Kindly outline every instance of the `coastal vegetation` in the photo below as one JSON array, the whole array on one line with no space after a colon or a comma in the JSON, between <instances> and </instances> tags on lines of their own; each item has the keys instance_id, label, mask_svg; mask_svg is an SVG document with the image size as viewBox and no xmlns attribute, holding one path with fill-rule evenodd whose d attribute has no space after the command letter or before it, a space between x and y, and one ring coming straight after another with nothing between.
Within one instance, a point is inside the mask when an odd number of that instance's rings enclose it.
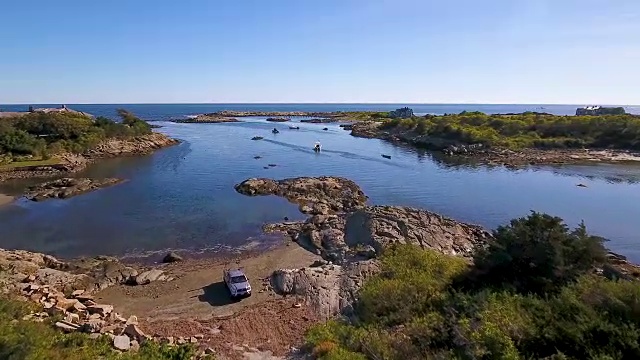
<instances>
[{"instance_id":1,"label":"coastal vegetation","mask_svg":"<svg viewBox=\"0 0 640 360\"><path fill-rule=\"evenodd\" d=\"M601 148L635 150L640 150L640 116L627 114L592 116L561 116L543 113L527 112L520 114L496 114L490 115L479 112L463 112L458 114L416 116L404 119L377 119L372 113L367 120L382 121L381 130L404 133L441 139L456 144L482 144L489 147L498 147L514 149L531 148Z\"/></svg>"},{"instance_id":2,"label":"coastal vegetation","mask_svg":"<svg viewBox=\"0 0 640 360\"><path fill-rule=\"evenodd\" d=\"M383 253L381 274L367 281L361 290L352 321L333 320L314 327L307 333L306 343L317 359L623 359L640 358L640 287L637 282L611 279L600 274L607 268L607 255L602 238L589 235L583 224L572 230L559 218L533 212L529 217L516 219L494 231L495 241L475 254L472 265L460 258L408 245L392 246Z\"/></svg>"},{"instance_id":3,"label":"coastal vegetation","mask_svg":"<svg viewBox=\"0 0 640 360\"><path fill-rule=\"evenodd\" d=\"M65 334L55 330L52 324L56 321L55 317L43 322L36 322L22 319L22 317L30 313L33 309L31 304L21 301L11 299L3 296L0 300L0 359L41 360L76 360L99 359L109 360L113 359L124 360L183 360L192 359L196 354L196 350L192 345L171 346L160 344L150 341L141 344L139 351L123 353L114 350L109 337L103 336L97 339L91 339L88 335L80 333Z\"/></svg>"},{"instance_id":4,"label":"coastal vegetation","mask_svg":"<svg viewBox=\"0 0 640 360\"><path fill-rule=\"evenodd\" d=\"M25 161L24 166L33 165L43 165L52 163L51 158L60 153L66 152L81 153L95 146L106 139L114 138L123 139L151 133L151 126L126 110L118 109L118 115L122 121L118 122L104 117L92 118L81 113L71 112L46 113L40 112L35 112L24 115L0 119L0 164L16 166ZM46 160L40 164L36 161Z\"/></svg>"}]
</instances>

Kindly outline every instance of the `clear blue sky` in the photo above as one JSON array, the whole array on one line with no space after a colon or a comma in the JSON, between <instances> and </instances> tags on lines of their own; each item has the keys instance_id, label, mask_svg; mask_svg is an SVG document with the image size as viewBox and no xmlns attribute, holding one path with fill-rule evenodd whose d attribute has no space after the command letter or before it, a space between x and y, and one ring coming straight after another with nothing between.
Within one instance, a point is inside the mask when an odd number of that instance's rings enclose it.
<instances>
[{"instance_id":1,"label":"clear blue sky","mask_svg":"<svg viewBox=\"0 0 640 360\"><path fill-rule=\"evenodd\" d=\"M159 102L352 102L640 104L640 0L178 0L110 0L106 1L70 0L7 0L0 5L0 103L136 103Z\"/></svg>"}]
</instances>

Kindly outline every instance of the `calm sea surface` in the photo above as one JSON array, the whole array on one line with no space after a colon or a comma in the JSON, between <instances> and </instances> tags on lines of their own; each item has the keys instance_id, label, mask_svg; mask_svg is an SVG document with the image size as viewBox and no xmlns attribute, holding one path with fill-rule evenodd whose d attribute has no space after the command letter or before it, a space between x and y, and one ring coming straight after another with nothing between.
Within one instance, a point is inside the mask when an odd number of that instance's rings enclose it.
<instances>
[{"instance_id":1,"label":"calm sea surface","mask_svg":"<svg viewBox=\"0 0 640 360\"><path fill-rule=\"evenodd\" d=\"M263 241L259 228L264 222L279 221L284 217L302 219L296 207L277 197L248 198L235 193L233 185L251 177L285 178L295 176L339 175L353 179L365 190L372 204L406 205L424 208L464 221L480 224L491 228L534 210L564 217L572 227L583 219L590 231L611 239L607 246L640 262L640 165L616 165L541 167L517 171L464 164L453 164L424 152L398 146L378 140L354 138L336 125L299 124L300 130L289 130L288 125L267 123L263 118L248 118L244 123L221 124L175 124L165 120L224 109L251 110L301 110L314 111L394 109L405 104L391 105L185 105L67 105L72 108L100 115L112 116L118 107L127 108L145 119L158 121L161 131L184 141L180 145L162 150L145 157L108 160L92 166L77 176L118 177L129 179L126 183L70 199L34 203L22 200L0 209L0 247L27 249L52 253L60 256L140 254L168 249L216 249L222 246L239 246L253 240ZM465 110L478 110L490 113L532 110L569 114L575 111L575 105L409 105L418 113L453 113ZM1 192L19 193L30 181L16 181L2 185ZM311 150L314 141L322 141L324 151L318 155ZM0 106L4 110L22 110L22 106ZM263 141L250 141L256 134L265 137ZM274 135L269 130L278 127L282 132ZM392 155L391 159L381 158L382 154ZM576 187L578 183L586 184L588 188ZM265 169L269 163L278 166Z\"/></svg>"}]
</instances>

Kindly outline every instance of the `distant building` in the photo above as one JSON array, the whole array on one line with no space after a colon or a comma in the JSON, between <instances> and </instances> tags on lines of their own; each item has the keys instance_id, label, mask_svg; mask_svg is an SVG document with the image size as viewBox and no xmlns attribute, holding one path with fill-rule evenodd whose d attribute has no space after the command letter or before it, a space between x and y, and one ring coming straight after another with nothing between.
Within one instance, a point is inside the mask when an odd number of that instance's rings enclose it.
<instances>
[{"instance_id":1,"label":"distant building","mask_svg":"<svg viewBox=\"0 0 640 360\"><path fill-rule=\"evenodd\" d=\"M591 106L587 106L582 108L578 108L576 111L576 116L593 115L621 115L626 114L625 108L621 107L613 107Z\"/></svg>"},{"instance_id":2,"label":"distant building","mask_svg":"<svg viewBox=\"0 0 640 360\"><path fill-rule=\"evenodd\" d=\"M414 114L413 110L407 107L402 108L392 111L390 111L388 115L391 118L410 118L414 116Z\"/></svg>"}]
</instances>

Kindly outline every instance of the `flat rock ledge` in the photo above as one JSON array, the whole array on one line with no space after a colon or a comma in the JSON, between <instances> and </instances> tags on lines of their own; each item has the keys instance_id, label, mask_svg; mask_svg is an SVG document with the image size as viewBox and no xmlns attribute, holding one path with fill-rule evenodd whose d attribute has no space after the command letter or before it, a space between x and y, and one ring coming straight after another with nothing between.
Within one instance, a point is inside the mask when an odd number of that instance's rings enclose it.
<instances>
[{"instance_id":1,"label":"flat rock ledge","mask_svg":"<svg viewBox=\"0 0 640 360\"><path fill-rule=\"evenodd\" d=\"M109 187L123 182L125 180L114 178L99 179L81 178L63 178L33 186L27 189L26 198L33 201L42 201L48 199L65 199L103 188Z\"/></svg>"},{"instance_id":2,"label":"flat rock ledge","mask_svg":"<svg viewBox=\"0 0 640 360\"><path fill-rule=\"evenodd\" d=\"M235 186L235 190L243 195L254 196L274 195L283 197L291 202L299 205L300 211L306 214L331 214L348 212L364 206L368 198L356 183L346 178L325 176L323 177L302 177L280 180L273 180L265 178L254 178L246 180Z\"/></svg>"},{"instance_id":3,"label":"flat rock ledge","mask_svg":"<svg viewBox=\"0 0 640 360\"><path fill-rule=\"evenodd\" d=\"M109 139L101 143L92 149L83 154L85 157L93 159L98 158L109 158L127 156L146 155L162 148L178 144L178 140L169 137L161 133L153 133L135 137L128 139Z\"/></svg>"}]
</instances>

